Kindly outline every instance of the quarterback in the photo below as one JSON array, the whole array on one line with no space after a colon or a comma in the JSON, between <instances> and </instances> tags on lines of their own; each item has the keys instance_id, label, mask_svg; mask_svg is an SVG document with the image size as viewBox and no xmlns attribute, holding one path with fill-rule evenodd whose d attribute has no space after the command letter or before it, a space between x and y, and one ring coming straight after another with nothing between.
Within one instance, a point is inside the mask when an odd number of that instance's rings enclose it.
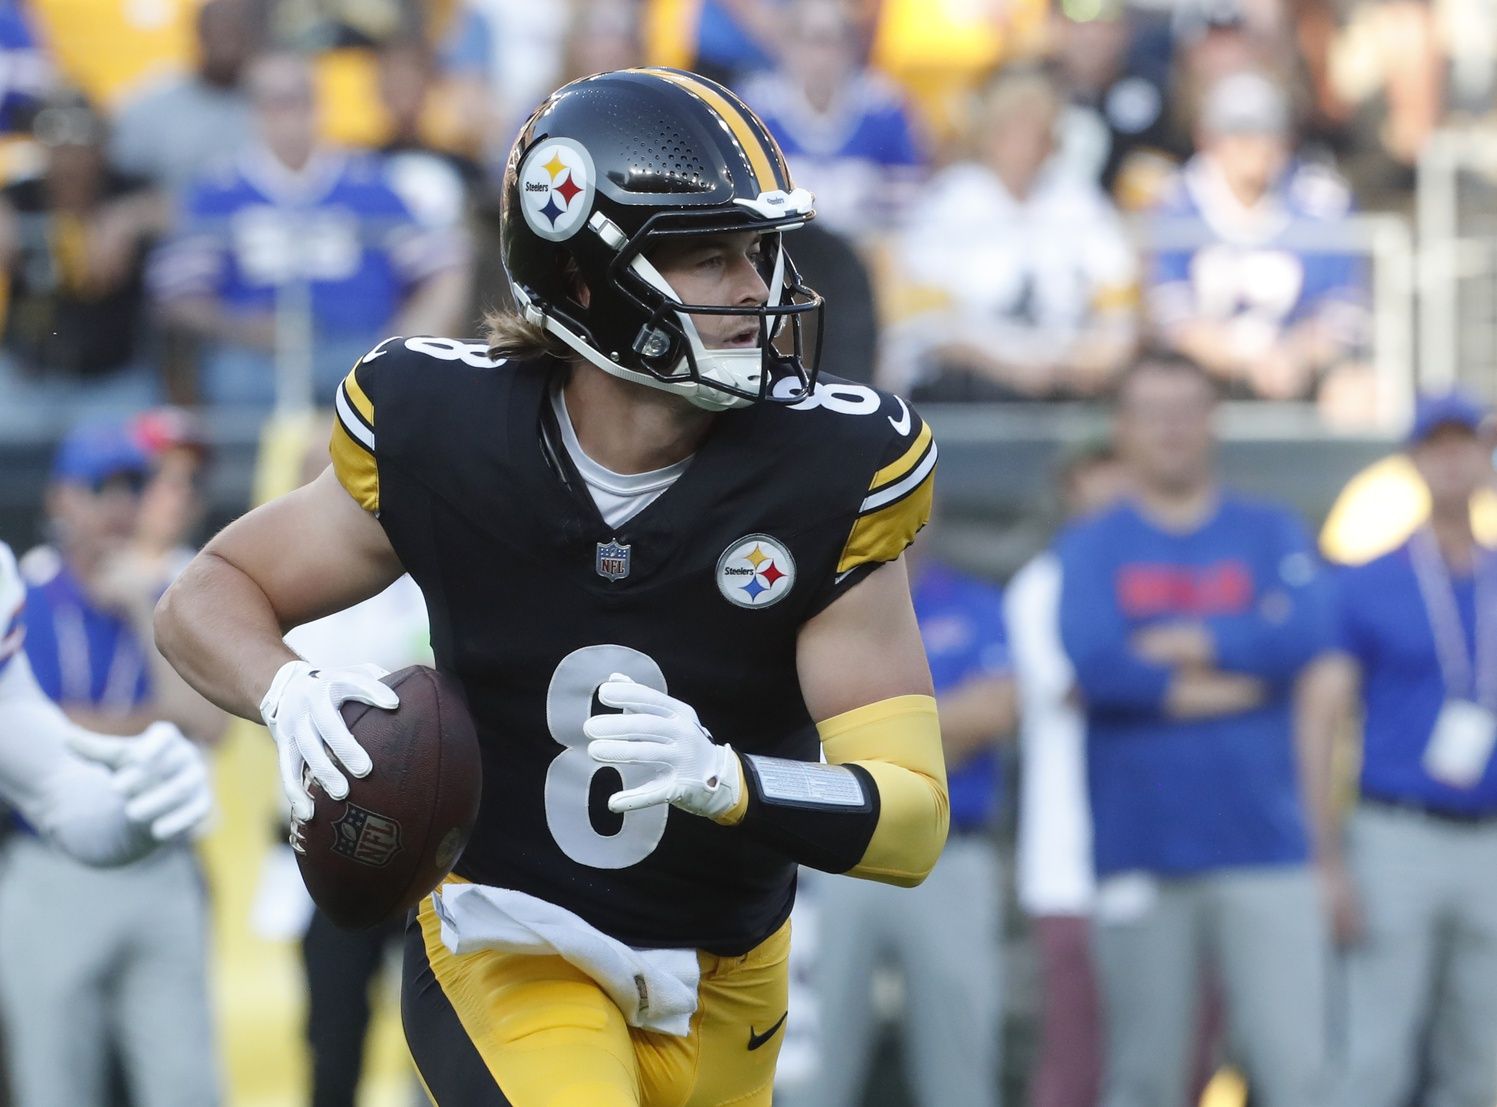
<instances>
[{"instance_id":1,"label":"quarterback","mask_svg":"<svg viewBox=\"0 0 1497 1107\"><path fill-rule=\"evenodd\" d=\"M24 586L10 547L0 542L0 799L16 808L34 828L75 859L96 866L118 866L140 858L160 844L177 838L199 825L213 809L208 772L197 749L171 723L157 722L137 737L113 737L91 732L73 724L38 686L22 649Z\"/></svg>"},{"instance_id":2,"label":"quarterback","mask_svg":"<svg viewBox=\"0 0 1497 1107\"><path fill-rule=\"evenodd\" d=\"M427 598L437 666L462 682L484 751L484 792L478 826L452 877L414 913L408 932L402 1014L417 1069L439 1105L768 1105L786 1012L788 927L797 864L905 886L919 883L935 864L947 832L947 793L935 707L901 555L928 516L936 452L929 428L901 399L816 375L818 296L803 284L780 239L813 217L812 196L791 183L782 155L757 118L727 89L680 70L638 69L587 77L553 93L523 128L508 162L501 222L515 311L493 317L486 342L392 337L361 358L339 390L329 469L315 482L231 524L181 576L157 609L157 637L168 658L210 700L271 727L295 817L312 817L303 772L338 798L348 777L380 772L343 726L335 708L349 699L390 708L395 696L365 669L313 670L281 642L285 628L355 603L409 571Z\"/></svg>"}]
</instances>

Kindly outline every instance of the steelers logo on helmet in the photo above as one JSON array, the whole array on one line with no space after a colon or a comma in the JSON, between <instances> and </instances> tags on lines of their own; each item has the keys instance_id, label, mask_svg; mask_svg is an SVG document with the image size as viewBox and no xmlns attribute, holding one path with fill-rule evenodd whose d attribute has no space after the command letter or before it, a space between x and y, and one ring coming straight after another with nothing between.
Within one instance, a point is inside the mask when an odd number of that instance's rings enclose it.
<instances>
[{"instance_id":1,"label":"steelers logo on helmet","mask_svg":"<svg viewBox=\"0 0 1497 1107\"><path fill-rule=\"evenodd\" d=\"M740 539L728 547L719 558L716 569L717 586L725 599L738 606L752 609L770 607L786 596L793 586L796 573L794 559L782 543L765 534L753 534Z\"/></svg>"},{"instance_id":2,"label":"steelers logo on helmet","mask_svg":"<svg viewBox=\"0 0 1497 1107\"><path fill-rule=\"evenodd\" d=\"M586 149L577 142L562 137L540 142L527 154L519 170L519 188L522 212L527 225L539 236L550 241L565 241L582 229L591 210L595 193L595 174L592 160Z\"/></svg>"}]
</instances>

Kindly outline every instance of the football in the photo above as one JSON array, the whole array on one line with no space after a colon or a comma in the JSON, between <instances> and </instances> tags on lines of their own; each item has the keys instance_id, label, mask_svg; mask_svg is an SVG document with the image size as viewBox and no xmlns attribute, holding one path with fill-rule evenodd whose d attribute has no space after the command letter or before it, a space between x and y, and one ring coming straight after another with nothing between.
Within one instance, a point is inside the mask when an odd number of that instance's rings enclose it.
<instances>
[{"instance_id":1,"label":"football","mask_svg":"<svg viewBox=\"0 0 1497 1107\"><path fill-rule=\"evenodd\" d=\"M307 775L316 810L310 822L293 823L292 840L303 881L316 904L340 927L357 930L375 926L413 907L449 873L465 848L477 816L482 788L482 769L476 732L457 682L430 668L414 665L382 678L400 695L399 707L391 711L351 702L342 706L343 719L374 765L364 779L349 777L349 795L335 800Z\"/></svg>"}]
</instances>

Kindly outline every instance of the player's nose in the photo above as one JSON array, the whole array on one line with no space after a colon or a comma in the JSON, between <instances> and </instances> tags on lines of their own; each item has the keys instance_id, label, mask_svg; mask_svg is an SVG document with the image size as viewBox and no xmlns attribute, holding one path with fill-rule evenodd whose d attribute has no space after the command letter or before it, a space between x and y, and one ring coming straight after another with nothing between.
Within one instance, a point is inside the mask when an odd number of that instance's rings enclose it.
<instances>
[{"instance_id":1,"label":"player's nose","mask_svg":"<svg viewBox=\"0 0 1497 1107\"><path fill-rule=\"evenodd\" d=\"M739 255L734 264L734 302L744 305L764 305L768 299L768 286L757 265L747 255Z\"/></svg>"}]
</instances>

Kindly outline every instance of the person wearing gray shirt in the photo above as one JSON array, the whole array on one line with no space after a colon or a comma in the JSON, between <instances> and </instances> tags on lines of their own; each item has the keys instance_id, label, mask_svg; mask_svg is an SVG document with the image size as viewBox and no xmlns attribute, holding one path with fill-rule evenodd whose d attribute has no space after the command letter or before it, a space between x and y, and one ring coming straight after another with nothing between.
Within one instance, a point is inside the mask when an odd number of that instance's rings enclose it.
<instances>
[{"instance_id":1,"label":"person wearing gray shirt","mask_svg":"<svg viewBox=\"0 0 1497 1107\"><path fill-rule=\"evenodd\" d=\"M141 176L175 195L208 163L242 148L250 139L249 106L240 78L258 40L245 0L209 0L200 8L196 23L199 62L196 71L151 86L125 105L116 122L110 151L114 163L127 172Z\"/></svg>"}]
</instances>

